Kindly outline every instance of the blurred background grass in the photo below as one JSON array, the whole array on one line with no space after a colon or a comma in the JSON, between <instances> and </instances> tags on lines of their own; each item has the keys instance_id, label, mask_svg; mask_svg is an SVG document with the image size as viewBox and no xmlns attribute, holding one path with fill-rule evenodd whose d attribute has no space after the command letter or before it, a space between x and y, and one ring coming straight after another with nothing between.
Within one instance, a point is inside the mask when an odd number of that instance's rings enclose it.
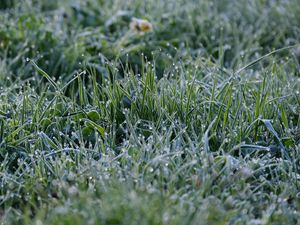
<instances>
[{"instance_id":1,"label":"blurred background grass","mask_svg":"<svg viewBox=\"0 0 300 225\"><path fill-rule=\"evenodd\" d=\"M0 2L2 8L1 17L0 37L2 50L1 55L9 60L12 59L14 63L13 67L9 69L13 76L29 76L32 71L26 65L26 58L34 59L38 64L42 64L44 70L53 76L68 80L75 72L81 68L89 66L95 67L99 73L106 73L105 62L109 60L118 60L124 64L128 62L133 68L141 63L141 53L145 54L149 60L156 59L156 69L161 76L171 68L174 58L191 60L200 57L208 58L222 66L234 69L259 56L281 47L296 44L299 40L299 33L300 9L298 0L278 1L266 1L260 0L250 1L188 1L184 0L148 1L142 2L138 0L122 1L103 1L99 0L75 1L8 1ZM154 32L143 35L128 35L130 22L133 17L148 19L154 26ZM159 50L160 54L154 54Z\"/></svg>"}]
</instances>

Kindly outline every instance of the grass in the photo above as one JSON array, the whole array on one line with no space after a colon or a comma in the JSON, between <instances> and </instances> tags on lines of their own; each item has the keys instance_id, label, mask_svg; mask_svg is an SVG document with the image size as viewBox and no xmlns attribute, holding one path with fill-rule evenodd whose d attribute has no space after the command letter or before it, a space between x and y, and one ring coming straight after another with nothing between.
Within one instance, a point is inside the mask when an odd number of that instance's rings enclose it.
<instances>
[{"instance_id":1,"label":"grass","mask_svg":"<svg viewBox=\"0 0 300 225\"><path fill-rule=\"evenodd\" d=\"M94 0L60 1L8 0L0 3L0 137L0 216L2 224L260 224L300 224L300 187L300 92L300 6L297 0L212 1L174 0L158 1L148 0L110 1ZM153 24L154 31L142 35L128 30L131 18L145 18Z\"/></svg>"}]
</instances>

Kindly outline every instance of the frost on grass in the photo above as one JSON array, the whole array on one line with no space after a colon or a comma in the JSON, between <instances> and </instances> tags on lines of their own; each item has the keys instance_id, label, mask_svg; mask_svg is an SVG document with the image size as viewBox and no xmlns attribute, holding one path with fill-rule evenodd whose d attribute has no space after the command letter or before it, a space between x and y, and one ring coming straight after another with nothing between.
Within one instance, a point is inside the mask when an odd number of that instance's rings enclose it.
<instances>
[{"instance_id":1,"label":"frost on grass","mask_svg":"<svg viewBox=\"0 0 300 225\"><path fill-rule=\"evenodd\" d=\"M300 176L299 169L299 106L299 23L297 19L300 5L297 0L279 1L198 1L180 0L158 1L114 1L80 0L76 2L55 0L49 1L42 0L35 4L28 0L25 5L13 0L0 6L0 77L0 223L10 224L200 224L267 224L299 224L300 215L299 188Z\"/></svg>"}]
</instances>

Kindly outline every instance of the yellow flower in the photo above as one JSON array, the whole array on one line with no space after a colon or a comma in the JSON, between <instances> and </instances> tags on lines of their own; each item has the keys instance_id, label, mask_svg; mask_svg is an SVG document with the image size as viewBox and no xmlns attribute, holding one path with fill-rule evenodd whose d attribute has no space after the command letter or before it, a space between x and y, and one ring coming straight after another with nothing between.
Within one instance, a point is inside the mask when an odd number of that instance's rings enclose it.
<instances>
[{"instance_id":1,"label":"yellow flower","mask_svg":"<svg viewBox=\"0 0 300 225\"><path fill-rule=\"evenodd\" d=\"M130 24L130 29L135 32L142 33L140 34L151 32L153 30L153 26L152 25L149 21L142 19L133 18Z\"/></svg>"}]
</instances>

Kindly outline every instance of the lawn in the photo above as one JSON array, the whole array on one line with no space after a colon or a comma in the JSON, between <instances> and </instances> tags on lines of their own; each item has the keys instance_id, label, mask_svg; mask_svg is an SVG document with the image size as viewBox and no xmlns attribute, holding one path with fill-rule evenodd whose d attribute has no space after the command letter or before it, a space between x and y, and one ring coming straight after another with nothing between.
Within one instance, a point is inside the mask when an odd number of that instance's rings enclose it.
<instances>
[{"instance_id":1,"label":"lawn","mask_svg":"<svg viewBox=\"0 0 300 225\"><path fill-rule=\"evenodd\" d=\"M0 0L0 224L67 224L71 225L116 224L140 225L153 224L196 225L249 224L254 225L277 224L300 224L300 0L56 0Z\"/></svg>"}]
</instances>

